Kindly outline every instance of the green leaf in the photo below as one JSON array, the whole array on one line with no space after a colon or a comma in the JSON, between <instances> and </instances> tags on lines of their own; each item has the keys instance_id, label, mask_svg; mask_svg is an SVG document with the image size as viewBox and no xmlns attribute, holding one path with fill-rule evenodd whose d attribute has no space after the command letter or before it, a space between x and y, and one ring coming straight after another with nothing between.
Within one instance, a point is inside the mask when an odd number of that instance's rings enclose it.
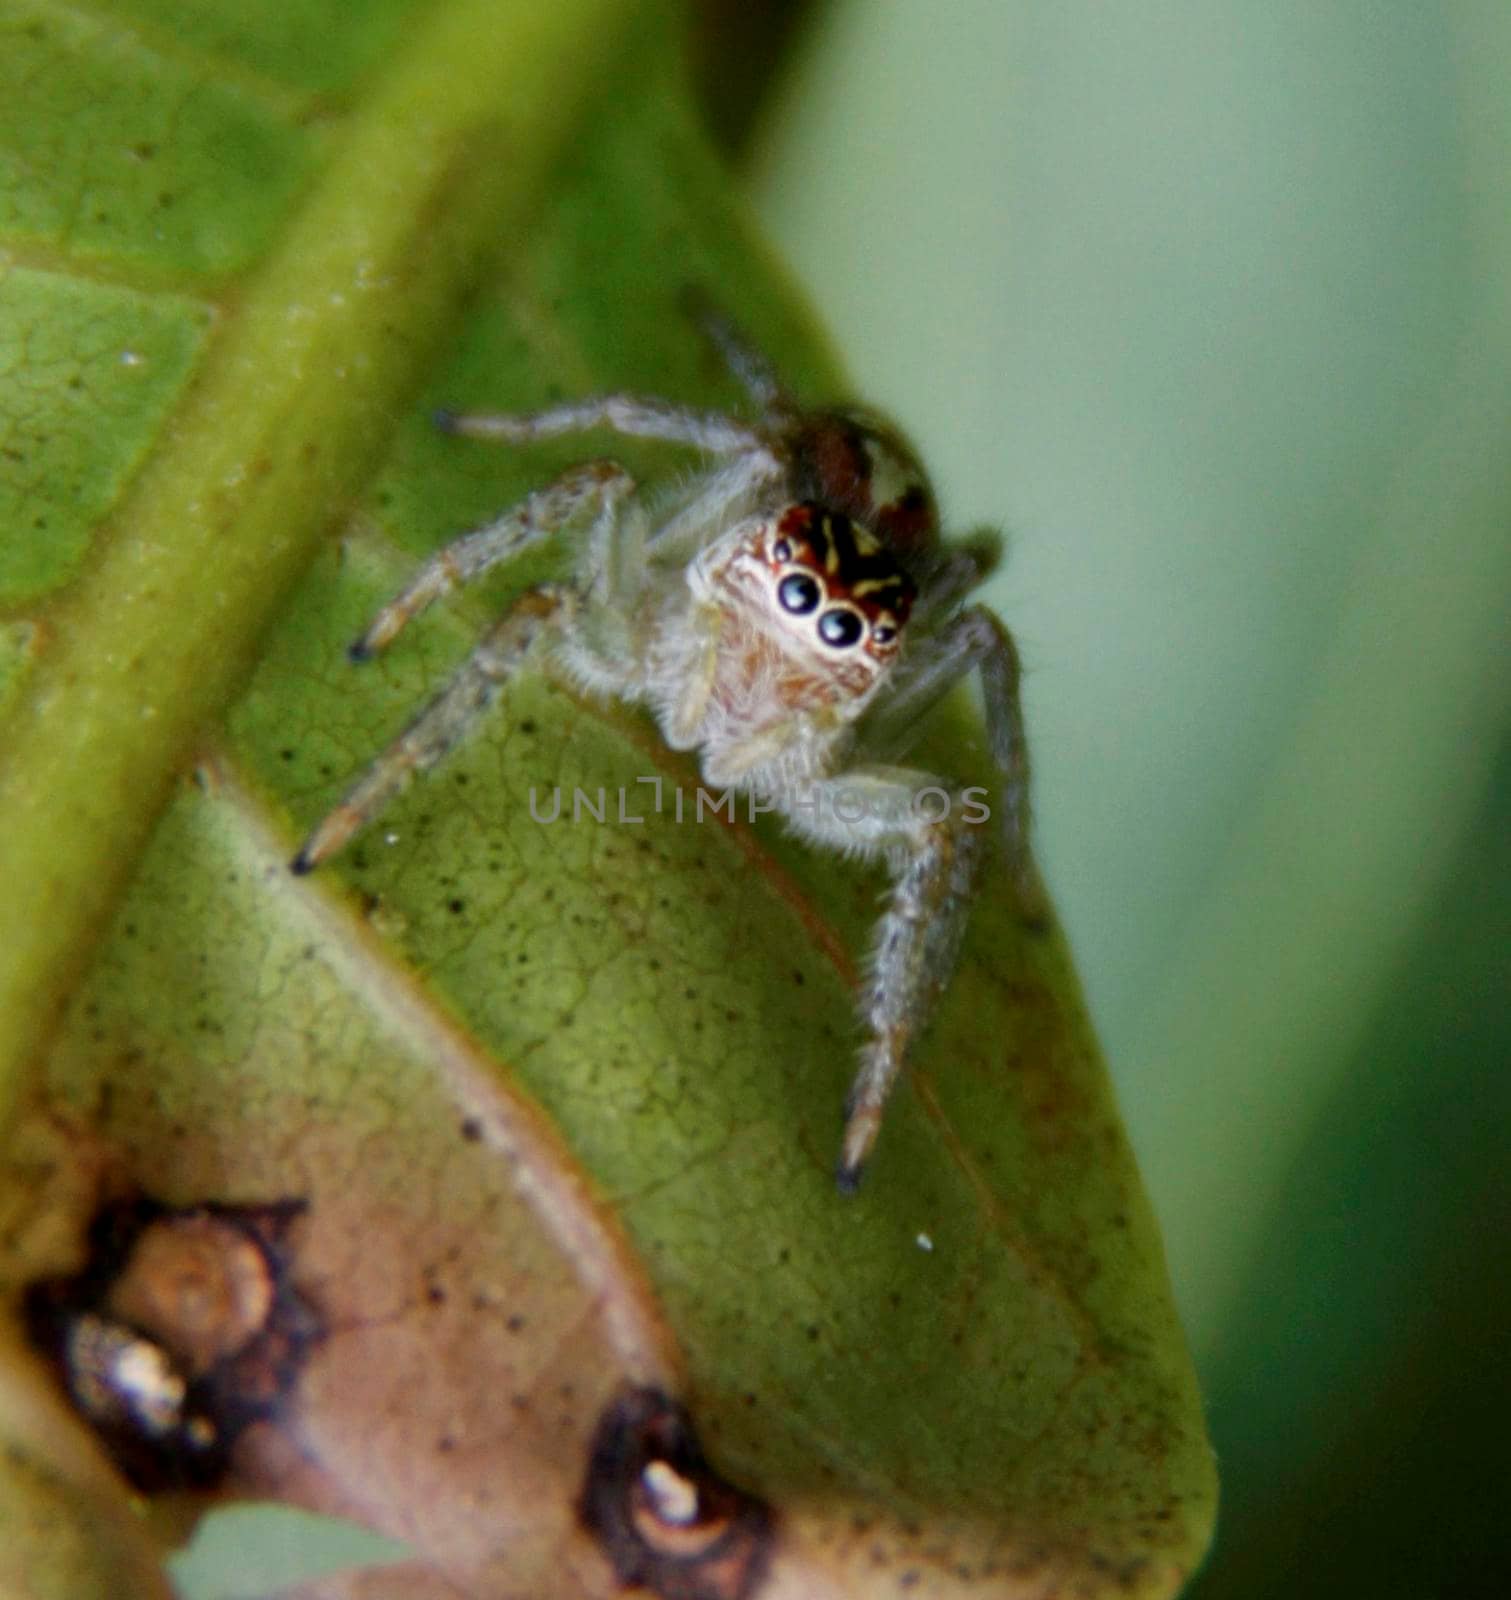
<instances>
[{"instance_id":1,"label":"green leaf","mask_svg":"<svg viewBox=\"0 0 1511 1600\"><path fill-rule=\"evenodd\" d=\"M858 1199L838 1198L830 1177L853 1048L852 985L881 882L755 825L691 820L696 768L664 750L649 723L536 676L519 683L476 739L311 881L285 870L297 839L445 676L494 609L551 562L511 570L424 619L377 666L351 667L343 648L424 552L538 484L574 450L507 451L438 436L425 419L436 404L504 409L615 387L728 406L738 398L676 306L686 282L707 285L814 399L840 387L808 318L752 230L690 112L673 31L658 15L608 1L289 9L289 29L144 2L107 25L42 7L6 7L32 98L0 128L4 234L0 502L14 508L1 558L0 1111L12 1126L0 1186L4 1282L73 1270L97 1194L137 1186L172 1204L306 1199L292 1273L326 1325L285 1414L238 1447L231 1491L357 1520L416 1552L363 1594L534 1592L619 1592L575 1510L597 1421L626 1381L682 1397L719 1472L776 1509L776 1552L762 1594L1174 1592L1206 1544L1212 1463L1155 1233L1059 937L1025 930L994 867L962 963ZM941 718L927 760L967 779L982 769L971 719L958 707ZM573 788L626 792L639 823L570 821ZM687 820L633 805L651 776L685 791ZM687 470L687 458L645 446L623 454L644 481ZM38 1393L33 1363L0 1362L0 1396ZM537 823L529 796L562 786L567 820ZM0 1518L23 1492L0 1478ZM173 193L171 227L148 198Z\"/></svg>"},{"instance_id":2,"label":"green leaf","mask_svg":"<svg viewBox=\"0 0 1511 1600\"><path fill-rule=\"evenodd\" d=\"M405 1557L405 1546L357 1527L286 1507L260 1504L228 1508L202 1520L189 1546L174 1557L170 1566L175 1587L184 1600L253 1600L348 1567L392 1563ZM302 1553L316 1547L324 1550L319 1562L300 1558Z\"/></svg>"}]
</instances>

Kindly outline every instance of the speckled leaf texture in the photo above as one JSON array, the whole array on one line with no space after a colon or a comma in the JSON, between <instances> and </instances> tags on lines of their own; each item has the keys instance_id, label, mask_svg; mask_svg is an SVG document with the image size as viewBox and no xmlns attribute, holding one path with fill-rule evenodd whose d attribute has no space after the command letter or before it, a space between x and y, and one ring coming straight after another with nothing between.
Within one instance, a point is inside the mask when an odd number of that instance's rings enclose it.
<instances>
[{"instance_id":1,"label":"speckled leaf texture","mask_svg":"<svg viewBox=\"0 0 1511 1600\"><path fill-rule=\"evenodd\" d=\"M171 1207L300 1201L290 1273L323 1327L279 1413L241 1435L221 1497L288 1501L403 1541L399 1563L308 1579L300 1597L608 1597L625 1591L580 1511L594 1428L629 1384L685 1404L713 1470L769 1507L768 1547L742 1592L775 1597L1173 1595L1201 1556L1213 1518L1213 1467L1158 1242L1059 935L1022 927L994 862L961 965L857 1198L839 1197L830 1176L853 1054L852 989L882 880L741 821L572 822L571 788L693 793L698 774L639 717L532 674L508 693L479 734L328 869L298 880L286 868L299 837L444 676L510 594L556 569L549 549L432 612L377 664L352 667L343 648L423 554L602 444L509 450L438 436L434 407L522 408L613 387L732 407L740 397L677 306L686 283L708 287L813 401L844 393L821 340L703 140L680 67L681 17L625 0L380 0L224 7L202 0L0 3L0 661L0 1593L50 1600L166 1595L160 1561L203 1505L133 1497L22 1332L26 1283L79 1268L87 1222L106 1196L142 1192ZM926 759L966 779L984 770L965 702L940 716ZM687 455L646 445L617 452L646 481L688 471ZM533 819L530 788L568 797L560 822ZM741 1593L726 1568L679 1592Z\"/></svg>"}]
</instances>

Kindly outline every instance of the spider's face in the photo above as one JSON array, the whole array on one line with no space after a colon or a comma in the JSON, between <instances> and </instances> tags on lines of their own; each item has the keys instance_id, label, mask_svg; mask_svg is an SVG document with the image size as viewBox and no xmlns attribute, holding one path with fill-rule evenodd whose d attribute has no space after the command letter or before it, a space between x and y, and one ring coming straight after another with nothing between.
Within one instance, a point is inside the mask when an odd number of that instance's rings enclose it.
<instances>
[{"instance_id":1,"label":"spider's face","mask_svg":"<svg viewBox=\"0 0 1511 1600\"><path fill-rule=\"evenodd\" d=\"M806 500L787 507L766 529L762 543L772 615L784 632L802 642L811 653L838 666L842 661L859 658L880 669L895 656L917 590L889 549L866 528L840 512Z\"/></svg>"}]
</instances>

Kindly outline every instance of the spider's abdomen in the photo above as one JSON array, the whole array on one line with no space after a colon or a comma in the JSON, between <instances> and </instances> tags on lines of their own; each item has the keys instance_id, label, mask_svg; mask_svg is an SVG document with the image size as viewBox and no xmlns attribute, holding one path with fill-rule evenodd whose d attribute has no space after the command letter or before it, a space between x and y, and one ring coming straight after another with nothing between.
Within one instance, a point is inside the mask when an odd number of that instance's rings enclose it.
<instances>
[{"instance_id":1,"label":"spider's abdomen","mask_svg":"<svg viewBox=\"0 0 1511 1600\"><path fill-rule=\"evenodd\" d=\"M872 413L856 408L806 414L791 440L793 499L810 501L839 512L875 532L904 562L931 549L938 539L937 511L928 479L911 448L897 429Z\"/></svg>"}]
</instances>

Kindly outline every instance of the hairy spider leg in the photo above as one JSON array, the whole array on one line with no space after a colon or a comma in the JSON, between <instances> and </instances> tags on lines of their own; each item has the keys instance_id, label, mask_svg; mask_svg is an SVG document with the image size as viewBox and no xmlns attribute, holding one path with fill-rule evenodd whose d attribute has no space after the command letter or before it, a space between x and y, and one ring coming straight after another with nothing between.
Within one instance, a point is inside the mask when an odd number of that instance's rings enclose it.
<instances>
[{"instance_id":1,"label":"hairy spider leg","mask_svg":"<svg viewBox=\"0 0 1511 1600\"><path fill-rule=\"evenodd\" d=\"M597 460L575 466L495 519L443 546L421 567L411 582L378 612L360 638L347 651L352 661L364 662L389 645L403 628L437 599L560 532L591 506L600 507L599 523L637 486L626 470L612 460Z\"/></svg>"},{"instance_id":2,"label":"hairy spider leg","mask_svg":"<svg viewBox=\"0 0 1511 1600\"><path fill-rule=\"evenodd\" d=\"M435 413L435 424L446 433L473 438L509 442L527 442L603 427L623 435L691 445L717 456L764 448L762 436L754 427L724 413L700 411L655 399L617 393L583 399L529 413L457 413L445 410Z\"/></svg>"},{"instance_id":3,"label":"hairy spider leg","mask_svg":"<svg viewBox=\"0 0 1511 1600\"><path fill-rule=\"evenodd\" d=\"M763 448L740 455L713 474L704 488L665 518L650 538L648 550L659 561L687 560L742 514L742 502L751 502L756 493L782 476L783 468L776 456Z\"/></svg>"},{"instance_id":4,"label":"hairy spider leg","mask_svg":"<svg viewBox=\"0 0 1511 1600\"><path fill-rule=\"evenodd\" d=\"M697 411L657 400L612 393L531 413L437 413L436 422L444 431L466 437L506 442L521 442L599 429L686 445L716 456L733 458L708 484L650 534L646 550L664 560L673 554L692 554L738 503L781 475L783 466L761 432L736 418L721 413Z\"/></svg>"},{"instance_id":5,"label":"hairy spider leg","mask_svg":"<svg viewBox=\"0 0 1511 1600\"><path fill-rule=\"evenodd\" d=\"M291 864L295 873L306 873L342 848L416 773L434 765L457 742L544 633L563 629L581 605L577 589L565 584L544 584L525 592L485 636L455 676L311 833ZM592 507L598 514L588 540L603 543L614 522L616 505L635 490L634 479L618 464L600 460L574 468L497 519L449 544L428 561L414 580L382 610L349 652L356 661L366 659L390 642L418 614L440 596L558 532Z\"/></svg>"},{"instance_id":6,"label":"hairy spider leg","mask_svg":"<svg viewBox=\"0 0 1511 1600\"><path fill-rule=\"evenodd\" d=\"M981 830L965 819L958 795L934 776L919 770L863 764L813 784L803 804L787 813L788 824L808 839L840 849L887 857L892 873L892 889L876 933L858 1012L866 1037L846 1104L846 1121L835 1178L841 1192L854 1193L880 1128L883 1108L937 996L952 975L970 908L982 849Z\"/></svg>"},{"instance_id":7,"label":"hairy spider leg","mask_svg":"<svg viewBox=\"0 0 1511 1600\"><path fill-rule=\"evenodd\" d=\"M912 622L926 626L931 625L934 617L949 615L976 588L1000 566L1003 555L1003 539L999 530L983 527L971 531L960 543L939 547L931 566L920 575L920 592L913 608Z\"/></svg>"},{"instance_id":8,"label":"hairy spider leg","mask_svg":"<svg viewBox=\"0 0 1511 1600\"><path fill-rule=\"evenodd\" d=\"M505 615L495 623L442 690L372 764L337 806L316 826L290 865L294 874L306 874L338 851L419 773L437 764L456 744L519 669L541 638L566 626L578 602L576 591L565 584L545 583L524 592Z\"/></svg>"},{"instance_id":9,"label":"hairy spider leg","mask_svg":"<svg viewBox=\"0 0 1511 1600\"><path fill-rule=\"evenodd\" d=\"M765 414L772 415L790 415L796 412L795 404L769 359L747 339L705 291L696 285L689 285L681 295L683 308L718 353L731 373L744 387Z\"/></svg>"},{"instance_id":10,"label":"hairy spider leg","mask_svg":"<svg viewBox=\"0 0 1511 1600\"><path fill-rule=\"evenodd\" d=\"M1030 785L1029 758L1020 700L1021 663L1013 638L1001 621L985 606L972 606L954 615L938 635L922 640L901 662L884 696L862 725L857 746L878 756L901 755L917 736L923 716L972 670L979 672L988 748L1001 777L1002 836L1023 915L1036 922L1045 915L1044 894L1030 850Z\"/></svg>"}]
</instances>

